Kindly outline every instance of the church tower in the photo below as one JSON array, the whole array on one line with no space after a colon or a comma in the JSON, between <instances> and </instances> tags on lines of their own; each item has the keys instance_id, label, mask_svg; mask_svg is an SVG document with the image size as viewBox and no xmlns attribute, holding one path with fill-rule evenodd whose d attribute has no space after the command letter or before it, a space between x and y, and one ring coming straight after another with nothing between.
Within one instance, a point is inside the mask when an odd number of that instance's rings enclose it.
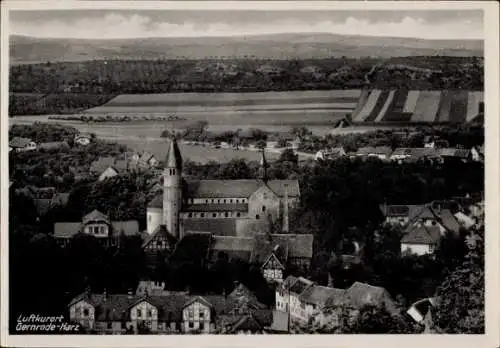
<instances>
[{"instance_id":1,"label":"church tower","mask_svg":"<svg viewBox=\"0 0 500 348\"><path fill-rule=\"evenodd\" d=\"M172 137L170 143L169 149L166 158L163 176L163 222L168 232L175 237L180 238L179 231L179 216L181 208L182 196L182 158L175 137Z\"/></svg>"},{"instance_id":2,"label":"church tower","mask_svg":"<svg viewBox=\"0 0 500 348\"><path fill-rule=\"evenodd\" d=\"M268 164L265 155L265 150L263 149L262 148L261 153L260 169L260 173L261 179L265 182L267 182L268 178L267 174Z\"/></svg>"}]
</instances>

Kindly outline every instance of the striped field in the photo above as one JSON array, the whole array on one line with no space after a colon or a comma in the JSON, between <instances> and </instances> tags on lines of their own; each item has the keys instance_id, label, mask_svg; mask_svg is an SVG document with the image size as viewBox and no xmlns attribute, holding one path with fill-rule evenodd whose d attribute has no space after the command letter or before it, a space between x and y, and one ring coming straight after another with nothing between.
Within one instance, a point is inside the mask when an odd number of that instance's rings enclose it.
<instances>
[{"instance_id":1,"label":"striped field","mask_svg":"<svg viewBox=\"0 0 500 348\"><path fill-rule=\"evenodd\" d=\"M401 90L384 90L375 89L371 90L362 90L358 104L357 104L351 117L355 123L461 123L468 122L480 117L484 112L484 93L479 91L453 90L435 91Z\"/></svg>"}]
</instances>

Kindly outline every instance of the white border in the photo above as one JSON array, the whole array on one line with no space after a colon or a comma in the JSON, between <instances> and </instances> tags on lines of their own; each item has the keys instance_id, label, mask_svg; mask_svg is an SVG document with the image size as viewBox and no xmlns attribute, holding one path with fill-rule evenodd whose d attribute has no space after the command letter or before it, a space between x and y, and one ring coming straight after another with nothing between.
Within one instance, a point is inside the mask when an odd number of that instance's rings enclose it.
<instances>
[{"instance_id":1,"label":"white border","mask_svg":"<svg viewBox=\"0 0 500 348\"><path fill-rule=\"evenodd\" d=\"M177 1L66 1L3 1L1 11L1 92L1 109L0 128L3 133L0 137L1 159L0 164L1 202L1 253L1 287L0 346L47 347L153 347L170 346L178 348L182 346L231 347L279 346L294 347L339 347L344 346L419 347L499 347L499 311L498 301L500 297L498 264L500 265L498 252L500 244L499 233L499 147L499 46L499 8L497 3L492 1L423 1L419 2L401 1L349 2L317 1L216 1L197 2ZM486 335L311 335L199 336L178 335L158 336L154 335L144 336L25 336L8 334L8 197L8 122L8 17L8 10L20 10L24 9L34 10L59 9L181 9L214 10L226 9L257 10L388 10L431 10L435 9L458 10L484 9L485 43L485 77L486 121L486 175L485 179L486 219Z\"/></svg>"}]
</instances>

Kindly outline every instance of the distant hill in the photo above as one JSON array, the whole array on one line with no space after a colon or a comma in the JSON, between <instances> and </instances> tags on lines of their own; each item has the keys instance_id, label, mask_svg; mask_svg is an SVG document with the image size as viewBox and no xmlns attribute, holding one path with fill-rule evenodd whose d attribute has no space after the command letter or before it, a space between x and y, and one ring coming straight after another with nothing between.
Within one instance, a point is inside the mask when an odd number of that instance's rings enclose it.
<instances>
[{"instance_id":1,"label":"distant hill","mask_svg":"<svg viewBox=\"0 0 500 348\"><path fill-rule=\"evenodd\" d=\"M344 56L349 58L370 57L386 58L404 56L483 56L483 40L429 40L409 38L355 36L315 33L313 34L279 34L241 37L166 38L114 39L105 40L75 39L46 39L23 36L10 36L10 52L11 64L68 61L81 61L99 59L139 59L178 58L199 59L213 57L221 58L232 57L238 58L251 57L267 59L292 58L304 59L337 56Z\"/></svg>"}]
</instances>

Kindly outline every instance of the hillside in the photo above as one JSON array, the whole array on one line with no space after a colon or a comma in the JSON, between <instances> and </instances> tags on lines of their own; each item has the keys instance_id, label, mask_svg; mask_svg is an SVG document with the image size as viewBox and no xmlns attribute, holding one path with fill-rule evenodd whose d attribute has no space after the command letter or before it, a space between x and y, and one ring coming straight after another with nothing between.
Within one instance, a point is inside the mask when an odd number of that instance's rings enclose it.
<instances>
[{"instance_id":1,"label":"hillside","mask_svg":"<svg viewBox=\"0 0 500 348\"><path fill-rule=\"evenodd\" d=\"M479 40L430 40L383 37L349 36L318 33L316 34L281 34L240 37L169 38L125 39L113 40L57 39L45 39L21 36L10 36L10 52L11 64L65 61L77 61L109 59L170 59L175 58L200 59L212 57L225 58L235 58L254 57L264 59L272 59L293 58L302 59L346 56L350 58L373 57L387 58L401 56L483 56L483 42Z\"/></svg>"},{"instance_id":2,"label":"hillside","mask_svg":"<svg viewBox=\"0 0 500 348\"><path fill-rule=\"evenodd\" d=\"M435 124L462 123L477 122L484 123L484 92L480 91L454 90L432 90L378 89L366 90L362 92L357 105L352 114L353 123L376 124L390 123L407 124L420 124L431 123Z\"/></svg>"}]
</instances>

